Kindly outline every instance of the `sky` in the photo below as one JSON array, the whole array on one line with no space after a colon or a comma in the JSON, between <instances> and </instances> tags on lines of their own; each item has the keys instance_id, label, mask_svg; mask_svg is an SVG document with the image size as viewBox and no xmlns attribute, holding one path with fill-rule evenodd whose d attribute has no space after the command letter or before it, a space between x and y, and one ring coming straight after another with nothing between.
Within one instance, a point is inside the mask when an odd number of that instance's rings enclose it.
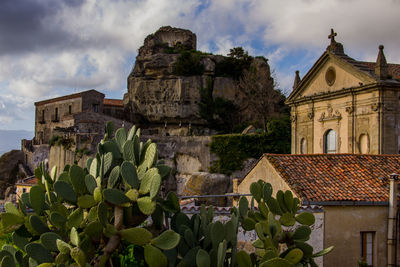
<instances>
[{"instance_id":1,"label":"sky","mask_svg":"<svg viewBox=\"0 0 400 267\"><path fill-rule=\"evenodd\" d=\"M332 27L337 33L336 40L344 45L345 53L358 60L375 61L380 43L384 45L386 58L390 63L400 63L400 0L236 0L97 0L0 0L0 129L15 130L34 130L34 102L90 89L101 91L109 98L122 98L127 89L127 78L134 64L138 49L147 35L166 25L188 29L197 34L197 48L205 52L226 55L232 47L243 46L251 55L265 56L268 60L280 89L287 94L291 92L295 71L299 70L302 78L329 44L328 36Z\"/></svg>"}]
</instances>

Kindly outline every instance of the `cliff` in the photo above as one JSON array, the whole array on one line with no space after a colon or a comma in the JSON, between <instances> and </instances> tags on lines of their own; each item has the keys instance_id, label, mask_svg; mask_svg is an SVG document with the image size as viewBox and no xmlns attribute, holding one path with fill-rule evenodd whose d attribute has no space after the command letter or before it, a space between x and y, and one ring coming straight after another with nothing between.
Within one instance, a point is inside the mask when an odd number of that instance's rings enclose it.
<instances>
[{"instance_id":1,"label":"cliff","mask_svg":"<svg viewBox=\"0 0 400 267\"><path fill-rule=\"evenodd\" d=\"M27 170L23 163L24 161L24 155L22 151L18 150L12 150L3 154L0 158L0 199L4 199L7 195L16 191L11 189L7 190L8 187L13 187L15 182L16 182L17 178L21 178L26 177L30 175L29 170Z\"/></svg>"},{"instance_id":2,"label":"cliff","mask_svg":"<svg viewBox=\"0 0 400 267\"><path fill-rule=\"evenodd\" d=\"M270 75L270 68L265 58L253 58L245 54L243 58L233 56L229 57L204 53L196 50L196 35L190 31L167 26L160 29L146 38L143 45L139 50L134 67L128 78L128 91L124 96L124 104L131 121L154 124L171 124L188 123L209 127L211 121L218 122L225 119L229 122L230 118L221 118L227 113L238 113L233 117L237 119L236 123L240 123L258 120L253 113L248 111L249 102L245 93L240 87L240 76L244 68L262 70L265 74L263 78L272 87L273 81ZM224 101L216 103L217 98ZM223 105L224 110L220 110Z\"/></svg>"}]
</instances>

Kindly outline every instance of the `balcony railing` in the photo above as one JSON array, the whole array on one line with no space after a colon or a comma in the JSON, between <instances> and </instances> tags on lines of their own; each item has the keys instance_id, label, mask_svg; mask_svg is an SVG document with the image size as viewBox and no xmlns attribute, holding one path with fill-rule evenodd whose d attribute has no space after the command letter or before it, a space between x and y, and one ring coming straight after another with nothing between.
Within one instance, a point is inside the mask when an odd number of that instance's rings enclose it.
<instances>
[{"instance_id":1,"label":"balcony railing","mask_svg":"<svg viewBox=\"0 0 400 267\"><path fill-rule=\"evenodd\" d=\"M51 121L54 122L59 122L59 116L53 115L51 117Z\"/></svg>"}]
</instances>

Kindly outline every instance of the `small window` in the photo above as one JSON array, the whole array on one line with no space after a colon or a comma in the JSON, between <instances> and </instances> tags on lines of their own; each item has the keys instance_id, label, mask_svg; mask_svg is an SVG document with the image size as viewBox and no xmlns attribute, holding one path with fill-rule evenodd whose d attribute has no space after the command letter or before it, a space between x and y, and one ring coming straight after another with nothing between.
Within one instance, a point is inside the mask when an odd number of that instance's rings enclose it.
<instances>
[{"instance_id":1,"label":"small window","mask_svg":"<svg viewBox=\"0 0 400 267\"><path fill-rule=\"evenodd\" d=\"M336 132L333 130L331 129L326 132L324 140L324 153L337 153L337 141Z\"/></svg>"},{"instance_id":2,"label":"small window","mask_svg":"<svg viewBox=\"0 0 400 267\"><path fill-rule=\"evenodd\" d=\"M55 120L58 120L58 108L55 108Z\"/></svg>"},{"instance_id":3,"label":"small window","mask_svg":"<svg viewBox=\"0 0 400 267\"><path fill-rule=\"evenodd\" d=\"M23 188L22 191L24 193L26 193L26 188Z\"/></svg>"},{"instance_id":4,"label":"small window","mask_svg":"<svg viewBox=\"0 0 400 267\"><path fill-rule=\"evenodd\" d=\"M307 152L307 143L305 138L302 138L300 142L300 153L302 154L306 154Z\"/></svg>"},{"instance_id":5,"label":"small window","mask_svg":"<svg viewBox=\"0 0 400 267\"><path fill-rule=\"evenodd\" d=\"M68 113L71 114L72 114L72 105L69 105L68 109Z\"/></svg>"},{"instance_id":6,"label":"small window","mask_svg":"<svg viewBox=\"0 0 400 267\"><path fill-rule=\"evenodd\" d=\"M373 266L374 256L374 242L375 232L361 232L361 257L363 260L367 265L372 267Z\"/></svg>"},{"instance_id":7,"label":"small window","mask_svg":"<svg viewBox=\"0 0 400 267\"><path fill-rule=\"evenodd\" d=\"M43 108L42 113L42 122L46 121L45 120L45 111Z\"/></svg>"},{"instance_id":8,"label":"small window","mask_svg":"<svg viewBox=\"0 0 400 267\"><path fill-rule=\"evenodd\" d=\"M93 104L93 111L97 113L98 111L99 105L97 104Z\"/></svg>"}]
</instances>

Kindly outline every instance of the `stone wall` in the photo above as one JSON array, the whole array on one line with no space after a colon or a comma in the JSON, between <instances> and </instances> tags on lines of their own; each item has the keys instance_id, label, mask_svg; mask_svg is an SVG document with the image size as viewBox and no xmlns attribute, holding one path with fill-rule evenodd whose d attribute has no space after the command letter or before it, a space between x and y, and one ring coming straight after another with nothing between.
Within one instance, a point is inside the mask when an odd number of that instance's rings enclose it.
<instances>
[{"instance_id":1,"label":"stone wall","mask_svg":"<svg viewBox=\"0 0 400 267\"><path fill-rule=\"evenodd\" d=\"M114 124L114 128L116 129L121 127L125 127L127 129L131 129L132 123L115 118L104 114L91 111L81 113L74 115L75 124L79 130L80 133L86 133L97 134L103 136L105 132L105 127L107 122L110 121Z\"/></svg>"},{"instance_id":2,"label":"stone wall","mask_svg":"<svg viewBox=\"0 0 400 267\"><path fill-rule=\"evenodd\" d=\"M335 246L334 250L323 258L325 266L356 266L361 257L361 232L373 232L373 248L374 252L373 257L374 258L373 265L379 267L387 266L387 228L388 206L325 206L325 246Z\"/></svg>"},{"instance_id":3,"label":"stone wall","mask_svg":"<svg viewBox=\"0 0 400 267\"><path fill-rule=\"evenodd\" d=\"M44 162L49 159L49 154L50 148L48 144L36 145L34 144L34 140L25 140L25 139L21 141L21 149L24 155L23 157L25 166L29 167L29 169L33 172L36 167L42 162Z\"/></svg>"},{"instance_id":4,"label":"stone wall","mask_svg":"<svg viewBox=\"0 0 400 267\"><path fill-rule=\"evenodd\" d=\"M67 165L71 165L78 159L74 151L68 150L61 146L53 146L50 148L49 159L49 170L50 170L54 167L52 166L57 166L57 177L62 172L66 164ZM81 159L76 164L83 168L86 167L86 162L89 157L90 156L84 155L83 155Z\"/></svg>"},{"instance_id":5,"label":"stone wall","mask_svg":"<svg viewBox=\"0 0 400 267\"><path fill-rule=\"evenodd\" d=\"M103 112L103 104L104 94L98 92L94 90L89 90L81 93L70 95L38 102L35 103L35 140L40 144L47 144L52 136L54 128L59 127L63 128L74 127L75 125L74 116L77 114L86 114L87 111L95 111L101 113Z\"/></svg>"}]
</instances>

